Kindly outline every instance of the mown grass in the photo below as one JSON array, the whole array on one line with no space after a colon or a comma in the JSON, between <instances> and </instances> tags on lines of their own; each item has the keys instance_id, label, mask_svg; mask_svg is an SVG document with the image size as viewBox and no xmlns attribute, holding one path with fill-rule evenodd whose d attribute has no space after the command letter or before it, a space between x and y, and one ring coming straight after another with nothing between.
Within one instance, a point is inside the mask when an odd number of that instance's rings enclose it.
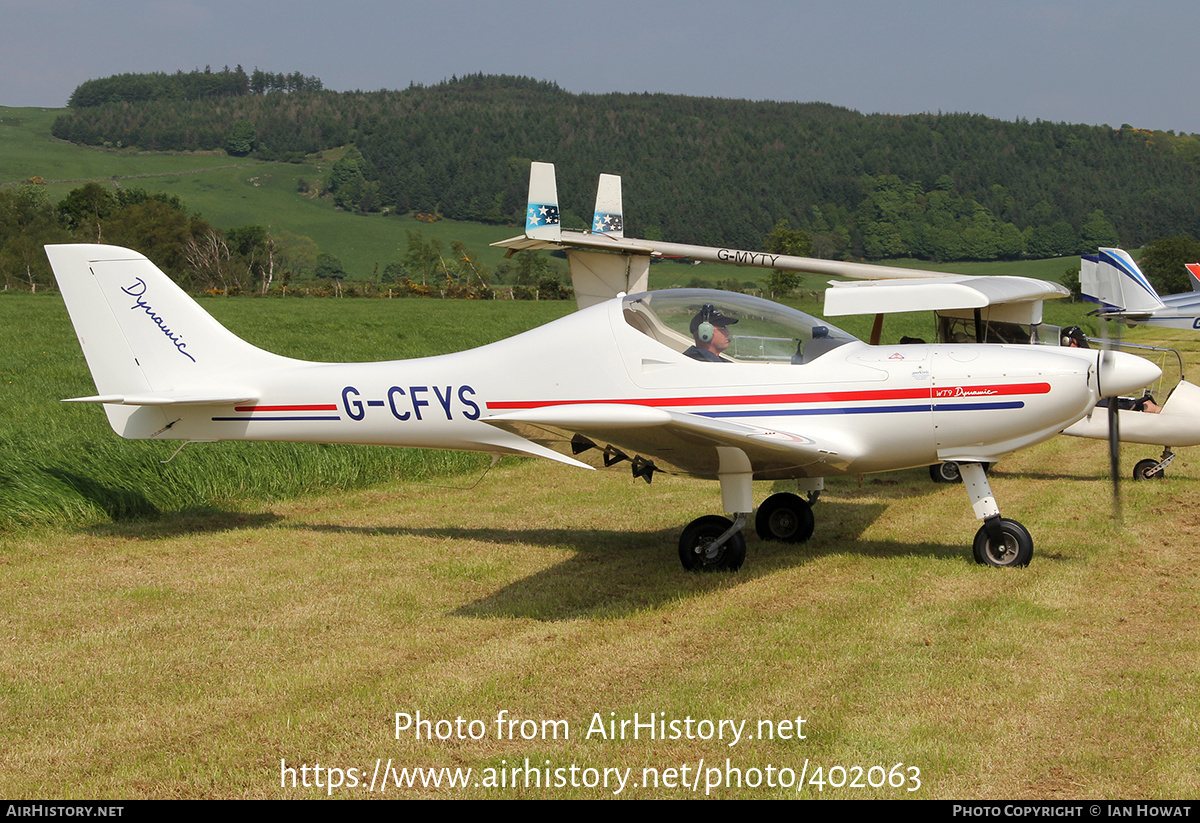
<instances>
[{"instance_id":1,"label":"mown grass","mask_svg":"<svg viewBox=\"0 0 1200 823\"><path fill-rule=\"evenodd\" d=\"M649 487L628 477L530 462L502 465L471 491L403 482L298 500L189 523L120 523L84 530L48 530L5 539L0 612L10 641L0 649L0 790L10 797L321 797L326 788L281 786L281 763L372 771L377 758L401 766L488 768L523 764L631 769L697 767L756 769L906 764L920 769L921 790L737 787L714 789L717 797L1192 798L1197 794L1196 593L1200 579L1191 558L1200 520L1187 512L1197 484L1185 466L1164 484L1127 487L1124 531L1108 522L1103 445L1060 439L1030 452L993 474L1004 511L1029 525L1039 551L1028 570L991 570L971 563L966 546L976 526L961 487L933 487L921 471L829 483L812 542L795 549L751 539L748 564L736 575L687 575L679 569L673 545L683 522L717 507L715 485L664 477ZM634 713L675 719L805 720L805 740L606 740L585 734L595 719L632 719ZM418 740L395 732L395 712L417 713L430 720L478 719L488 725L486 740ZM388 788L386 797L606 797L613 792L598 788L512 789ZM493 721L502 710L515 719L568 721L568 739L497 740ZM704 797L702 789L631 787L631 797ZM368 797L362 787L338 789L334 797Z\"/></svg>"}]
</instances>

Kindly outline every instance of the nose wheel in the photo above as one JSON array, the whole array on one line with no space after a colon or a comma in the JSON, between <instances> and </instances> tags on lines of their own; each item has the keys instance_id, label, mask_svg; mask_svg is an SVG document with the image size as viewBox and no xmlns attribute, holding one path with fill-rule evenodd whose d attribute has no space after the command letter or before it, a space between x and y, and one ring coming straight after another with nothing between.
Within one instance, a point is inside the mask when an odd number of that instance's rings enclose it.
<instances>
[{"instance_id":1,"label":"nose wheel","mask_svg":"<svg viewBox=\"0 0 1200 823\"><path fill-rule=\"evenodd\" d=\"M974 560L979 564L998 567L1028 566L1033 554L1033 541L1027 529L1017 521L996 517L996 523L985 523L976 534L973 545Z\"/></svg>"},{"instance_id":2,"label":"nose wheel","mask_svg":"<svg viewBox=\"0 0 1200 823\"><path fill-rule=\"evenodd\" d=\"M978 564L996 567L1021 567L1029 564L1033 555L1033 540L1027 529L1019 522L1001 517L985 473L985 465L975 462L963 462L958 465L976 516L984 521L973 542L973 557Z\"/></svg>"}]
</instances>

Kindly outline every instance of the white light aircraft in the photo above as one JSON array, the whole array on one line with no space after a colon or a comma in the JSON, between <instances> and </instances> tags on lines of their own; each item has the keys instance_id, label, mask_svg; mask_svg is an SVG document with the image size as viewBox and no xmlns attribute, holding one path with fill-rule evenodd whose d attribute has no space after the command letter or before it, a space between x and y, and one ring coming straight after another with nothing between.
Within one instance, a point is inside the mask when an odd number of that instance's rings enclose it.
<instances>
[{"instance_id":1,"label":"white light aircraft","mask_svg":"<svg viewBox=\"0 0 1200 823\"><path fill-rule=\"evenodd\" d=\"M1132 326L1139 324L1181 329L1200 329L1200 264L1187 264L1193 292L1160 296L1128 253L1117 248L1101 248L1096 255L1081 256L1080 281L1084 298L1099 305L1095 314L1101 318L1118 320Z\"/></svg>"},{"instance_id":2,"label":"white light aircraft","mask_svg":"<svg viewBox=\"0 0 1200 823\"><path fill-rule=\"evenodd\" d=\"M753 480L796 479L798 491L818 491L827 476L889 471L949 460L959 462L975 515L984 521L972 544L976 561L994 566L1025 566L1033 554L1033 540L1021 523L1001 517L981 465L1053 436L1088 413L1098 399L1128 393L1154 380L1161 373L1151 362L1130 355L1022 346L944 345L870 346L814 317L757 297L698 289L618 294L538 329L470 351L406 361L340 364L304 362L261 351L222 327L140 253L104 245L57 245L46 249L98 391L72 401L102 404L114 431L127 438L197 441L263 440L375 444L539 456L581 468L622 466L648 483L660 472L718 480L725 516L702 516L683 529L678 554L686 569L735 570L745 558L744 524L754 510ZM809 501L787 492L770 496L758 509L754 527L763 539L801 542L811 535L815 521ZM587 254L600 292L627 281L639 262L632 256ZM537 196L535 166L525 242L557 223L557 196ZM700 361L684 353L705 339L733 339L715 363Z\"/></svg>"},{"instance_id":3,"label":"white light aircraft","mask_svg":"<svg viewBox=\"0 0 1200 823\"><path fill-rule=\"evenodd\" d=\"M1086 340L1079 331L1064 339L1062 328L1042 322L1042 299L1066 296L1067 290L1057 284L1017 277L940 278L859 282L832 282L825 294L825 315L835 317L855 314L876 316L874 336L877 341L883 314L932 310L936 313L937 342L1025 343L1045 346L1078 345L1097 347L1114 344L1142 352L1176 356L1180 379L1165 398L1158 413L1143 410L1142 404L1120 401L1119 442L1162 446L1160 458L1139 460L1132 473L1135 480L1165 478L1165 469L1175 459L1174 447L1200 445L1200 388L1184 379L1182 359L1176 350L1140 345ZM1102 406L1064 430L1065 435L1090 439L1109 440L1110 416ZM931 465L930 476L938 482L957 482L959 470L954 463Z\"/></svg>"}]
</instances>

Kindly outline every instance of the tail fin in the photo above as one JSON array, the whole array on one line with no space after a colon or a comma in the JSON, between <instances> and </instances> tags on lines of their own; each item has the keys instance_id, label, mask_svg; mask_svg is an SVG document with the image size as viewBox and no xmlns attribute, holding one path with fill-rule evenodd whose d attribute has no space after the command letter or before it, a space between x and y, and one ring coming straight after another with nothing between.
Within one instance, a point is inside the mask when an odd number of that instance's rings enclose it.
<instances>
[{"instance_id":1,"label":"tail fin","mask_svg":"<svg viewBox=\"0 0 1200 823\"><path fill-rule=\"evenodd\" d=\"M556 241L561 239L560 218L554 165L550 163L531 162L530 181L525 234L528 238Z\"/></svg>"},{"instance_id":2,"label":"tail fin","mask_svg":"<svg viewBox=\"0 0 1200 823\"><path fill-rule=\"evenodd\" d=\"M1200 263L1185 264L1189 273L1189 277L1192 287L1193 292L1200 292Z\"/></svg>"},{"instance_id":3,"label":"tail fin","mask_svg":"<svg viewBox=\"0 0 1200 823\"><path fill-rule=\"evenodd\" d=\"M75 400L105 403L113 429L127 437L144 437L160 423L161 414L141 414L149 409L120 408L227 403L254 399L256 394L251 376L253 371L290 365L296 362L258 349L225 329L143 255L120 247L99 245L50 245L46 251L99 394Z\"/></svg>"},{"instance_id":4,"label":"tail fin","mask_svg":"<svg viewBox=\"0 0 1200 823\"><path fill-rule=\"evenodd\" d=\"M592 225L592 232L616 238L623 238L623 213L621 187L621 179L618 175L600 174Z\"/></svg>"},{"instance_id":5,"label":"tail fin","mask_svg":"<svg viewBox=\"0 0 1200 823\"><path fill-rule=\"evenodd\" d=\"M1101 248L1096 256L1086 255L1081 259L1080 283L1083 296L1090 301L1100 304L1103 309L1129 314L1138 314L1152 312L1164 307L1158 295L1132 258L1124 250L1112 248Z\"/></svg>"}]
</instances>

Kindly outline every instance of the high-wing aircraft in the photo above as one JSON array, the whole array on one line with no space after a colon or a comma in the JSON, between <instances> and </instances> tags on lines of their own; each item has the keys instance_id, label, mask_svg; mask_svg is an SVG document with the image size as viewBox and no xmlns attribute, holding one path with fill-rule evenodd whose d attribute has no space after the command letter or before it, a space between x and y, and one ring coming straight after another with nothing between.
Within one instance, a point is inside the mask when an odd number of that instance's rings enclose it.
<instances>
[{"instance_id":1,"label":"high-wing aircraft","mask_svg":"<svg viewBox=\"0 0 1200 823\"><path fill-rule=\"evenodd\" d=\"M621 467L649 483L660 472L718 480L725 516L701 516L684 529L677 548L685 569L733 570L742 566L746 548L742 528L755 510L753 480L796 479L799 492L819 490L826 476L888 471L950 460L960 462L974 513L984 521L972 544L976 562L997 566L1026 565L1033 554L1033 538L1018 521L1002 518L981 465L1046 439L1087 414L1099 398L1128 393L1156 379L1159 368L1132 355L1021 346L937 345L885 347L867 345L821 320L757 297L702 289L620 293L535 330L473 350L407 361L344 364L304 362L272 354L248 344L221 326L140 253L104 245L57 245L46 249L97 388L97 395L71 400L102 404L113 430L127 438L197 441L274 440L393 445L543 457L580 468ZM802 542L812 534L815 519L809 502L795 493L773 494L758 508L754 526L762 539ZM600 292L627 281L638 260L588 251ZM532 185L526 241L557 222L557 193L542 198ZM694 348L720 348L709 360L694 359Z\"/></svg>"},{"instance_id":2,"label":"high-wing aircraft","mask_svg":"<svg viewBox=\"0 0 1200 823\"><path fill-rule=\"evenodd\" d=\"M1142 324L1181 329L1200 329L1200 264L1187 264L1193 292L1159 296L1130 255L1121 249L1101 248L1096 255L1085 255L1081 257L1080 281L1082 294L1086 299L1099 305L1095 313L1104 319L1116 319L1131 325Z\"/></svg>"},{"instance_id":3,"label":"high-wing aircraft","mask_svg":"<svg viewBox=\"0 0 1200 823\"><path fill-rule=\"evenodd\" d=\"M1042 323L1042 301L1069 296L1070 292L1060 284L1025 277L1003 276L967 276L938 272L637 239L625 237L620 177L601 174L591 231L569 232L558 225L557 195L552 164L533 163L530 171L530 208L525 235L495 244L511 250L565 248L580 307L617 294L621 289L645 290L650 259L678 258L837 276L865 282L831 281L825 293L824 315L875 314L870 343L879 344L884 314L932 310L938 315L937 342L992 343L1059 345L1061 329ZM1134 470L1134 479L1161 478L1176 455L1171 447L1200 445L1200 388L1184 380L1180 367L1180 380L1157 415L1130 408L1121 413L1119 441L1163 446L1160 458L1139 460ZM1111 413L1092 412L1063 431L1070 436L1111 441L1116 402ZM1120 294L1117 270L1136 273L1138 285L1128 286L1133 292L1153 291L1131 259L1121 250L1101 249L1101 255L1112 252L1109 292ZM943 461L929 466L931 477L942 482L961 480L959 463ZM1200 264L1189 265L1195 294L1164 298L1194 305L1200 314ZM1097 281L1096 268L1084 258L1084 274Z\"/></svg>"}]
</instances>

